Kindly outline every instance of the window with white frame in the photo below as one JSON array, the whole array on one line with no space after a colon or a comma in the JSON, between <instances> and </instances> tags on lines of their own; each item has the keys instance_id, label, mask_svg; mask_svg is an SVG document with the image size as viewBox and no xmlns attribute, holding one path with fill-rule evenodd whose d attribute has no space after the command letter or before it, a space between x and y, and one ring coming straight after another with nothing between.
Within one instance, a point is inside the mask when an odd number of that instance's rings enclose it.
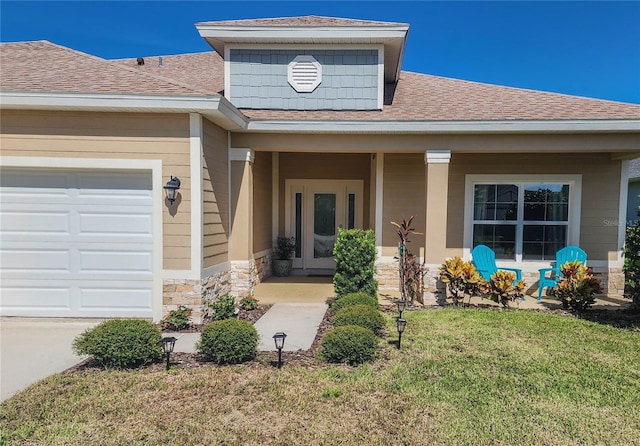
<instances>
[{"instance_id":1,"label":"window with white frame","mask_svg":"<svg viewBox=\"0 0 640 446\"><path fill-rule=\"evenodd\" d=\"M559 178L555 181L517 181L492 177L486 181L475 179L468 183L467 193L472 196L466 199L470 206L471 221L468 228L471 248L481 244L486 245L494 250L498 259L521 261L523 260L544 261L553 260L558 250L573 243L579 226L579 204L574 202L579 195L579 181L563 181Z\"/></svg>"}]
</instances>

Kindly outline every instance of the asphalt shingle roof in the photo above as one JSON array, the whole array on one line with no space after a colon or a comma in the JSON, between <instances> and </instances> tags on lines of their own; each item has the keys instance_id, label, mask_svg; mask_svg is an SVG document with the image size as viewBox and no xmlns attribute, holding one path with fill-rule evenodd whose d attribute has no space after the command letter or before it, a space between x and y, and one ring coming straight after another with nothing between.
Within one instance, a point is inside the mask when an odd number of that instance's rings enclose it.
<instances>
[{"instance_id":1,"label":"asphalt shingle roof","mask_svg":"<svg viewBox=\"0 0 640 446\"><path fill-rule=\"evenodd\" d=\"M1 91L29 92L84 93L148 94L167 95L198 95L203 93L183 84L180 80L159 78L132 67L121 66L111 63L104 59L45 41L32 41L34 42L0 43L0 63L2 67L0 74L0 87Z\"/></svg>"},{"instance_id":2,"label":"asphalt shingle roof","mask_svg":"<svg viewBox=\"0 0 640 446\"><path fill-rule=\"evenodd\" d=\"M459 121L490 120L571 120L640 119L640 105L624 103L487 84L403 71L396 86L387 85L384 109L369 111L333 111L259 110L243 109L244 114L253 119L312 120ZM162 67L157 56L145 58L145 64L139 67L135 59L106 60L45 41L0 44L0 87L2 91L78 93L94 93L180 95L209 95L224 92L224 62L214 51L162 57ZM240 22L262 22L262 20Z\"/></svg>"}]
</instances>

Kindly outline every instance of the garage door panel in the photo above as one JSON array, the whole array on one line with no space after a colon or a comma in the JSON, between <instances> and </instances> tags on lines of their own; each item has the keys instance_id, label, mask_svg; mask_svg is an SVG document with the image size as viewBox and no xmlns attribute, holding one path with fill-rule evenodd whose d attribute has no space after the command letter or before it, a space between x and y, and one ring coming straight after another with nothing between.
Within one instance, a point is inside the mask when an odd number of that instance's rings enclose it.
<instances>
[{"instance_id":1,"label":"garage door panel","mask_svg":"<svg viewBox=\"0 0 640 446\"><path fill-rule=\"evenodd\" d=\"M145 273L152 274L153 260L152 256L150 252L133 252L124 249L120 251L80 251L80 273L101 273L105 272L129 275L139 273Z\"/></svg>"},{"instance_id":2,"label":"garage door panel","mask_svg":"<svg viewBox=\"0 0 640 446\"><path fill-rule=\"evenodd\" d=\"M124 282L113 288L104 287L96 288L80 288L80 309L122 310L123 311L134 308L142 309L149 308L152 303L152 294L150 290L138 288L134 282L129 283Z\"/></svg>"},{"instance_id":3,"label":"garage door panel","mask_svg":"<svg viewBox=\"0 0 640 446\"><path fill-rule=\"evenodd\" d=\"M0 214L0 225L3 233L25 233L46 235L59 233L68 234L70 226L70 217L68 212L60 212L59 210L43 211L3 211Z\"/></svg>"},{"instance_id":4,"label":"garage door panel","mask_svg":"<svg viewBox=\"0 0 640 446\"><path fill-rule=\"evenodd\" d=\"M132 213L123 213L119 214L106 212L94 213L88 213L80 212L79 216L80 222L79 233L82 235L88 234L93 235L97 234L106 235L117 234L121 236L132 235L132 236L145 235L151 235L152 229L152 219L150 213L141 213L139 209Z\"/></svg>"},{"instance_id":5,"label":"garage door panel","mask_svg":"<svg viewBox=\"0 0 640 446\"><path fill-rule=\"evenodd\" d=\"M149 172L45 170L3 169L0 178L0 276L1 281L0 310L3 315L29 316L100 317L151 317L153 305L153 209L152 180Z\"/></svg>"},{"instance_id":6,"label":"garage door panel","mask_svg":"<svg viewBox=\"0 0 640 446\"><path fill-rule=\"evenodd\" d=\"M6 169L0 178L0 185L3 189L3 195L11 196L16 195L35 196L40 195L69 196L69 189L73 180L67 172L41 171L11 170Z\"/></svg>"},{"instance_id":7,"label":"garage door panel","mask_svg":"<svg viewBox=\"0 0 640 446\"><path fill-rule=\"evenodd\" d=\"M69 249L2 249L0 252L0 263L3 271L33 273L43 271L47 272L66 273L71 267L71 254Z\"/></svg>"},{"instance_id":8,"label":"garage door panel","mask_svg":"<svg viewBox=\"0 0 640 446\"><path fill-rule=\"evenodd\" d=\"M53 309L64 310L68 310L70 306L71 296L71 287L62 287L48 286L44 284L41 286L20 286L20 283L15 281L3 281L3 285L0 289L0 303L4 309L27 309L34 306Z\"/></svg>"}]
</instances>

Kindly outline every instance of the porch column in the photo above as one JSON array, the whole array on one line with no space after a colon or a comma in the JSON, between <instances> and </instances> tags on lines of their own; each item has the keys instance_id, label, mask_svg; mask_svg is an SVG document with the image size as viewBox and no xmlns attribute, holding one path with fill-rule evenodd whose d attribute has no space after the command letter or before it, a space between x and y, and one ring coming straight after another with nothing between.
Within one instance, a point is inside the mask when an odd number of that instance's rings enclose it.
<instances>
[{"instance_id":1,"label":"porch column","mask_svg":"<svg viewBox=\"0 0 640 446\"><path fill-rule=\"evenodd\" d=\"M252 149L236 148L230 148L229 152L230 166L230 221L229 258L231 262L231 270L232 276L231 293L237 296L247 296L253 294L253 272L255 268L253 264L253 171L254 153Z\"/></svg>"},{"instance_id":2,"label":"porch column","mask_svg":"<svg viewBox=\"0 0 640 446\"><path fill-rule=\"evenodd\" d=\"M426 170L425 175L426 223L425 246L425 264L430 265L439 265L445 260L446 254L447 219L448 186L449 164L451 156L451 150L426 150L425 155Z\"/></svg>"}]
</instances>

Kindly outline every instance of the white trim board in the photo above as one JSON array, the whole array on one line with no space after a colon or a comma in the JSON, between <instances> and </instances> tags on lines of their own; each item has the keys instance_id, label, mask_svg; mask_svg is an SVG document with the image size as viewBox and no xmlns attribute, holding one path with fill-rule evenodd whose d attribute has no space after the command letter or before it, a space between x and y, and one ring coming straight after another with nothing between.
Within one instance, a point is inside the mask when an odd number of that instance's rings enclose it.
<instances>
[{"instance_id":1,"label":"white trim board","mask_svg":"<svg viewBox=\"0 0 640 446\"><path fill-rule=\"evenodd\" d=\"M190 123L190 165L191 187L191 236L190 240L191 246L191 268L192 274L200 274L203 266L203 125L202 116L196 113L189 113Z\"/></svg>"}]
</instances>

